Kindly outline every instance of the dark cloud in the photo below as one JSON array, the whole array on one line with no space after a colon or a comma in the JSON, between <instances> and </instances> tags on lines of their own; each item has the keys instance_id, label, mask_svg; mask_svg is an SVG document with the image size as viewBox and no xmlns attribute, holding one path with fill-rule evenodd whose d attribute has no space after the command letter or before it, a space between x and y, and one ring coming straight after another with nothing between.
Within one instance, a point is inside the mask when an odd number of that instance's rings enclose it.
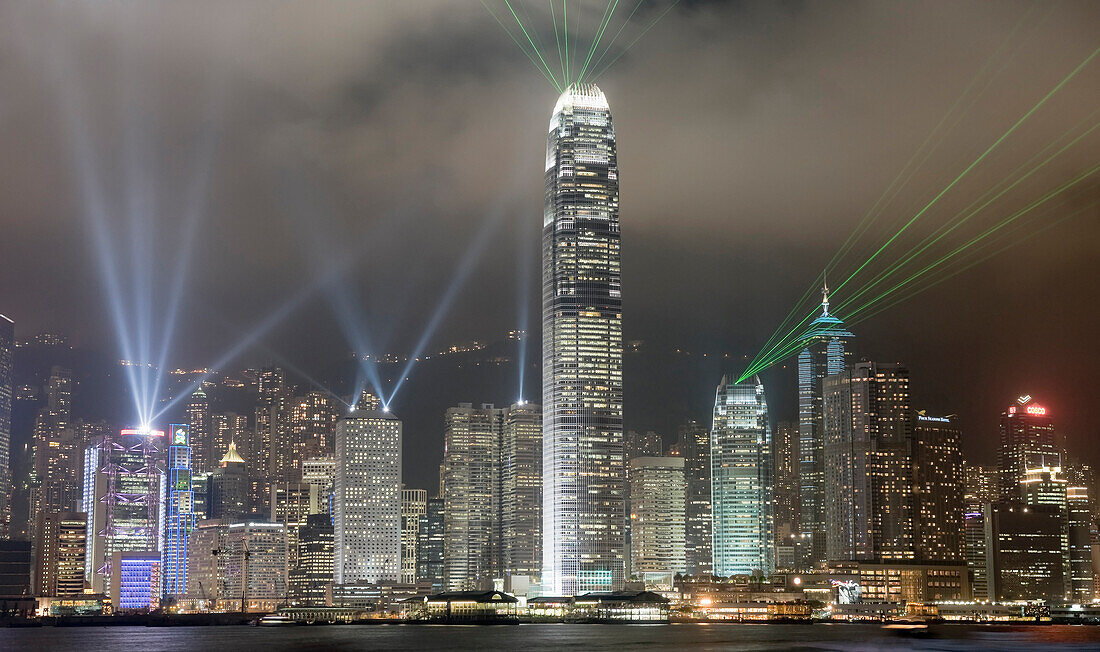
<instances>
[{"instance_id":1,"label":"dark cloud","mask_svg":"<svg viewBox=\"0 0 1100 652\"><path fill-rule=\"evenodd\" d=\"M5 3L0 12L0 309L15 316L22 334L45 328L70 331L78 343L103 349L115 346L88 234L81 176L92 172L112 206L123 207L142 189L159 259L170 267L197 178L209 174L185 302L186 323L171 358L193 366L208 361L287 296L311 282L327 259L342 251L358 259L346 277L386 350L407 351L487 219L505 215L434 342L498 338L519 322L516 279L528 277L527 294L537 298L536 274L517 270L525 255L536 267L545 127L556 95L478 3L416 1L381 3ZM669 350L751 356L1008 34L1017 30L971 109L901 192L883 221L899 225L1095 48L1095 3L694 3L675 7L598 81L610 98L620 145L626 334L654 353L627 363L627 425L666 430L684 416L704 417L722 362L681 365L659 357ZM1047 398L1076 438L1096 433L1087 413L1097 353L1084 344L1100 325L1094 284L1100 223L1094 210L857 327L862 355L909 362L919 398L934 409L961 413L972 441L988 441L1001 403L1018 390ZM1100 104L1100 60L1085 70L943 203L944 215L968 202ZM272 336L272 342L298 363L347 347L320 293ZM1095 138L1034 179L1033 194L1095 162ZM93 166L81 170L66 115L76 115L91 144ZM553 37L541 3L523 3L543 41ZM594 26L603 7L588 3L580 23ZM663 8L646 5L634 21L644 26ZM777 372L768 381L784 397L789 378ZM120 235L127 225L121 207L109 217ZM507 400L507 396L467 396L453 400Z\"/></svg>"}]
</instances>

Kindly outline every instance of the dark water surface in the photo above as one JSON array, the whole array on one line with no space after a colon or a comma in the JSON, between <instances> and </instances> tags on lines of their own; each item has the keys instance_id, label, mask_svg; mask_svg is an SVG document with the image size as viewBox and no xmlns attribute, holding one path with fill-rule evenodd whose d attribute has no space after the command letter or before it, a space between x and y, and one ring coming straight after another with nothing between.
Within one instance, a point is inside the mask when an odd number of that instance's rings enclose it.
<instances>
[{"instance_id":1,"label":"dark water surface","mask_svg":"<svg viewBox=\"0 0 1100 652\"><path fill-rule=\"evenodd\" d=\"M0 651L38 652L53 651L97 652L101 650L131 650L135 652L168 652L188 650L228 652L297 650L301 651L416 650L552 650L556 651L637 649L649 651L684 650L874 650L887 648L902 650L1002 650L1016 652L1044 649L1069 650L1100 650L1100 626L1000 626L934 625L929 638L905 638L875 625L833 624L793 625L688 624L678 625L585 625L539 624L512 626L375 625L367 626L305 626L274 628L260 628L240 626L148 628L144 627L93 627L0 629Z\"/></svg>"}]
</instances>

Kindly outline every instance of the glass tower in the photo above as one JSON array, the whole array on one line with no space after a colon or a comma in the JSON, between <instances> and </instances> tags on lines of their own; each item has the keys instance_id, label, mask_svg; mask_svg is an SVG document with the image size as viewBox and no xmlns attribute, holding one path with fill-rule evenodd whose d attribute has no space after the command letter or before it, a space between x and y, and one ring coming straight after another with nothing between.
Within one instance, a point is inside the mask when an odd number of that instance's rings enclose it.
<instances>
[{"instance_id":1,"label":"glass tower","mask_svg":"<svg viewBox=\"0 0 1100 652\"><path fill-rule=\"evenodd\" d=\"M822 313L811 324L798 357L799 457L798 461L799 503L798 525L800 533L811 540L810 560L801 560L800 566L809 566L825 560L826 551L825 534L824 434L823 417L823 381L825 377L844 371L848 354L844 340L855 336L845 328L842 321L829 313L828 290L826 286L823 290Z\"/></svg>"},{"instance_id":2,"label":"glass tower","mask_svg":"<svg viewBox=\"0 0 1100 652\"><path fill-rule=\"evenodd\" d=\"M194 495L192 484L192 461L188 424L171 424L169 429L167 505L164 532L163 563L164 593L168 595L182 595L186 593L187 552L189 535L195 526Z\"/></svg>"},{"instance_id":3,"label":"glass tower","mask_svg":"<svg viewBox=\"0 0 1100 652\"><path fill-rule=\"evenodd\" d=\"M619 588L624 578L625 475L623 457L622 404L622 332L618 169L615 134L607 99L595 84L571 85L557 100L549 126L546 152L543 233L543 384L544 432L543 592L558 595Z\"/></svg>"},{"instance_id":4,"label":"glass tower","mask_svg":"<svg viewBox=\"0 0 1100 652\"><path fill-rule=\"evenodd\" d=\"M771 440L767 408L763 387L757 375L750 380L736 384L728 377L723 377L716 393L711 441L711 466L713 525L713 552L714 574L723 577L738 574L770 574L774 569L773 546L773 516Z\"/></svg>"}]
</instances>

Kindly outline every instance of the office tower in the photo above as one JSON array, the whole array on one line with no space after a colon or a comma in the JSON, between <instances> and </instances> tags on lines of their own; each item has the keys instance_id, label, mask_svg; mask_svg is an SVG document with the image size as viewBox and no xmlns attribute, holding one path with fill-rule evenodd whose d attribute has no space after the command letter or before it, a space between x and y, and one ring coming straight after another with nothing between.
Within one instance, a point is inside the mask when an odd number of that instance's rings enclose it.
<instances>
[{"instance_id":1,"label":"office tower","mask_svg":"<svg viewBox=\"0 0 1100 652\"><path fill-rule=\"evenodd\" d=\"M14 384L14 321L0 313L0 540L7 539L10 535L12 485L10 459L11 433L11 418Z\"/></svg>"},{"instance_id":2,"label":"office tower","mask_svg":"<svg viewBox=\"0 0 1100 652\"><path fill-rule=\"evenodd\" d=\"M913 427L913 458L914 488L913 517L915 552L918 560L924 562L960 561L964 559L964 481L960 445L960 432L953 415L943 417L929 415L923 411L916 413Z\"/></svg>"},{"instance_id":3,"label":"office tower","mask_svg":"<svg viewBox=\"0 0 1100 652\"><path fill-rule=\"evenodd\" d=\"M321 457L331 457L333 453L333 444L332 439L338 411L331 398L323 392L314 391L293 399L290 405L288 426L290 433L291 454L286 473L295 481L299 480L303 461L307 459Z\"/></svg>"},{"instance_id":4,"label":"office tower","mask_svg":"<svg viewBox=\"0 0 1100 652\"><path fill-rule=\"evenodd\" d=\"M763 385L757 377L737 384L728 376L724 376L716 391L711 438L711 475L713 522L712 545L715 575L724 577L737 574L769 574L774 570L772 472L770 425Z\"/></svg>"},{"instance_id":5,"label":"office tower","mask_svg":"<svg viewBox=\"0 0 1100 652\"><path fill-rule=\"evenodd\" d=\"M357 410L338 420L335 431L334 523L335 569L335 585L399 581L401 569L401 538L400 505L402 444L402 422L389 412Z\"/></svg>"},{"instance_id":6,"label":"office tower","mask_svg":"<svg viewBox=\"0 0 1100 652\"><path fill-rule=\"evenodd\" d=\"M199 521L190 534L188 544L187 573L187 590L190 597L202 600L201 609L212 610L218 606L220 582L219 564L225 560L220 554L224 548L228 526L219 519Z\"/></svg>"},{"instance_id":7,"label":"office tower","mask_svg":"<svg viewBox=\"0 0 1100 652\"><path fill-rule=\"evenodd\" d=\"M990 505L998 501L999 493L998 471L996 467L964 463L964 529L965 545L964 549L966 562L973 575L973 593L976 599L989 600L989 590L988 575L986 564L987 550L985 535L986 521L991 509Z\"/></svg>"},{"instance_id":8,"label":"office tower","mask_svg":"<svg viewBox=\"0 0 1100 652\"><path fill-rule=\"evenodd\" d=\"M607 99L595 84L572 85L558 98L549 127L546 154L543 232L543 408L544 412L543 553L542 584L546 592L561 596L622 587L624 572L625 469L623 464L622 401L622 317L618 172L615 134Z\"/></svg>"},{"instance_id":9,"label":"office tower","mask_svg":"<svg viewBox=\"0 0 1100 652\"><path fill-rule=\"evenodd\" d=\"M200 385L192 394L188 402L186 410L188 425L188 433L191 444L192 467L195 472L211 471L217 458L213 457L212 422L209 399Z\"/></svg>"},{"instance_id":10,"label":"office tower","mask_svg":"<svg viewBox=\"0 0 1100 652\"><path fill-rule=\"evenodd\" d=\"M88 448L85 454L84 487L82 509L88 516L88 552L85 571L93 592L108 594L113 573L111 566L114 552L155 552L160 548L162 479L164 474L164 431L152 429L126 429L108 435Z\"/></svg>"},{"instance_id":11,"label":"office tower","mask_svg":"<svg viewBox=\"0 0 1100 652\"><path fill-rule=\"evenodd\" d=\"M417 550L417 575L418 581L431 583L433 592L439 592L444 590L444 531L445 523L444 500L441 496L427 499L425 511L419 526Z\"/></svg>"},{"instance_id":12,"label":"office tower","mask_svg":"<svg viewBox=\"0 0 1100 652\"><path fill-rule=\"evenodd\" d=\"M163 560L162 569L165 595L186 595L187 544L190 533L196 522L194 507L195 502L192 484L191 453L188 424L170 424L169 431L167 499L163 541Z\"/></svg>"},{"instance_id":13,"label":"office tower","mask_svg":"<svg viewBox=\"0 0 1100 652\"><path fill-rule=\"evenodd\" d=\"M213 519L221 519L228 523L246 519L252 511L250 507L250 493L249 478L245 461L238 453L234 442L230 442L229 448L211 475L208 502L208 518Z\"/></svg>"},{"instance_id":14,"label":"office tower","mask_svg":"<svg viewBox=\"0 0 1100 652\"><path fill-rule=\"evenodd\" d=\"M501 443L500 486L500 538L502 546L502 575L510 582L506 588L511 589L511 577L526 576L529 580L540 577L542 565L542 463L542 411L540 405L522 402L510 406L505 413Z\"/></svg>"},{"instance_id":15,"label":"office tower","mask_svg":"<svg viewBox=\"0 0 1100 652\"><path fill-rule=\"evenodd\" d=\"M401 493L401 582L405 584L413 584L417 582L417 544L421 519L426 512L427 502L427 491L422 489L403 489Z\"/></svg>"},{"instance_id":16,"label":"office tower","mask_svg":"<svg viewBox=\"0 0 1100 652\"><path fill-rule=\"evenodd\" d=\"M635 457L630 462L630 476L631 570L634 576L643 579L650 573L669 574L684 573L686 569L685 537L686 499L685 462L684 457Z\"/></svg>"},{"instance_id":17,"label":"office tower","mask_svg":"<svg viewBox=\"0 0 1100 652\"><path fill-rule=\"evenodd\" d=\"M211 421L211 468L206 470L212 471L215 466L213 461L221 459L227 452L231 443L240 442L246 442L250 436L246 416L231 412L212 414Z\"/></svg>"},{"instance_id":18,"label":"office tower","mask_svg":"<svg viewBox=\"0 0 1100 652\"><path fill-rule=\"evenodd\" d=\"M71 597L82 594L85 580L84 566L85 562L87 534L87 515L81 512L40 512L37 516L36 538L34 544L34 573L33 596Z\"/></svg>"},{"instance_id":19,"label":"office tower","mask_svg":"<svg viewBox=\"0 0 1100 652\"><path fill-rule=\"evenodd\" d=\"M114 551L111 558L110 594L113 608L116 613L128 611L152 611L160 606L162 579L162 559L156 551L151 551Z\"/></svg>"},{"instance_id":20,"label":"office tower","mask_svg":"<svg viewBox=\"0 0 1100 652\"><path fill-rule=\"evenodd\" d=\"M311 500L310 513L322 513L331 514L333 480L335 475L335 460L331 457L313 458L304 461L302 467L302 481L310 485L311 489Z\"/></svg>"},{"instance_id":21,"label":"office tower","mask_svg":"<svg viewBox=\"0 0 1100 652\"><path fill-rule=\"evenodd\" d=\"M224 545L219 554L219 599L240 600L238 608L243 611L271 611L287 597L286 535L285 526L280 523L252 522L230 523L226 529Z\"/></svg>"},{"instance_id":22,"label":"office tower","mask_svg":"<svg viewBox=\"0 0 1100 652\"><path fill-rule=\"evenodd\" d=\"M693 575L711 574L713 570L712 558L710 433L707 428L692 420L679 427L677 445L680 455L684 458L686 487L685 550L687 573Z\"/></svg>"},{"instance_id":23,"label":"office tower","mask_svg":"<svg viewBox=\"0 0 1100 652\"><path fill-rule=\"evenodd\" d=\"M624 458L628 464L631 459L644 456L655 457L664 456L664 447L663 438L657 433L653 431L648 431L644 433L639 433L635 431L627 431L624 436Z\"/></svg>"},{"instance_id":24,"label":"office tower","mask_svg":"<svg viewBox=\"0 0 1100 652\"><path fill-rule=\"evenodd\" d=\"M915 559L912 509L912 424L908 370L902 365L862 362L850 369L825 378L824 385L824 459L826 495L827 556L829 560L891 561Z\"/></svg>"},{"instance_id":25,"label":"office tower","mask_svg":"<svg viewBox=\"0 0 1100 652\"><path fill-rule=\"evenodd\" d=\"M0 602L8 602L13 598L17 601L26 600L33 596L32 589L33 562L32 557L32 542L16 540L0 540Z\"/></svg>"},{"instance_id":26,"label":"office tower","mask_svg":"<svg viewBox=\"0 0 1100 652\"><path fill-rule=\"evenodd\" d=\"M999 474L1000 500L1005 501L1014 501L1019 499L1019 485L1024 476L1029 463L1028 459L1034 456L1059 455L1063 453L1058 444L1052 420L1045 407L1039 405L1028 395L1019 398L1000 415L1000 446L997 452L997 463Z\"/></svg>"},{"instance_id":27,"label":"office tower","mask_svg":"<svg viewBox=\"0 0 1100 652\"><path fill-rule=\"evenodd\" d=\"M825 478L823 384L825 377L845 371L849 354L845 340L855 337L837 317L829 313L828 290L826 286L823 290L822 313L812 322L797 361L798 375L799 437L799 526L803 535L810 540L810 563L815 564L826 561L826 522L825 503L828 484Z\"/></svg>"},{"instance_id":28,"label":"office tower","mask_svg":"<svg viewBox=\"0 0 1100 652\"><path fill-rule=\"evenodd\" d=\"M309 514L298 533L297 560L296 565L289 573L288 579L291 603L298 605L324 605L333 580L334 556L334 537L331 517L326 513Z\"/></svg>"},{"instance_id":29,"label":"office tower","mask_svg":"<svg viewBox=\"0 0 1100 652\"><path fill-rule=\"evenodd\" d=\"M244 451L250 461L249 471L251 500L260 513L264 513L269 509L270 483L273 478L283 479L289 469L289 461L292 454L289 445L287 417L290 389L287 384L284 370L277 368L268 368L260 371L257 376L257 404L254 411L255 417L253 435Z\"/></svg>"},{"instance_id":30,"label":"office tower","mask_svg":"<svg viewBox=\"0 0 1100 652\"><path fill-rule=\"evenodd\" d=\"M72 395L72 374L69 369L53 366L46 389L47 404L37 415L34 426L34 460L31 483L30 534L34 538L33 526L34 515L44 511L61 511L72 510L80 500L79 462L80 456L77 446L77 438L71 417Z\"/></svg>"},{"instance_id":31,"label":"office tower","mask_svg":"<svg viewBox=\"0 0 1100 652\"><path fill-rule=\"evenodd\" d=\"M295 568L297 564L297 558L300 528L304 525L307 517L310 513L310 485L306 483L290 483L280 482L272 485L270 503L270 521L284 524L286 529L287 545L287 568Z\"/></svg>"},{"instance_id":32,"label":"office tower","mask_svg":"<svg viewBox=\"0 0 1100 652\"><path fill-rule=\"evenodd\" d=\"M448 409L445 416L444 449L445 552L445 585L448 590L490 589L499 572L499 477L500 443L504 411L486 403L476 409L469 403L461 403L456 407Z\"/></svg>"},{"instance_id":33,"label":"office tower","mask_svg":"<svg viewBox=\"0 0 1100 652\"><path fill-rule=\"evenodd\" d=\"M1069 486L1067 492L1070 589L1068 598L1071 602L1080 603L1092 602L1094 595L1093 583L1094 579L1092 563L1093 553L1092 546L1090 505L1088 489L1082 486Z\"/></svg>"},{"instance_id":34,"label":"office tower","mask_svg":"<svg viewBox=\"0 0 1100 652\"><path fill-rule=\"evenodd\" d=\"M993 503L986 524L988 584L990 600L1034 600L1063 601L1066 589L1063 540L1065 531L1065 514L1058 506L1049 504L1026 506L1017 503Z\"/></svg>"},{"instance_id":35,"label":"office tower","mask_svg":"<svg viewBox=\"0 0 1100 652\"><path fill-rule=\"evenodd\" d=\"M799 533L798 523L799 509L798 459L798 426L788 421L778 422L773 440L775 523L775 538L777 546L789 546L791 538Z\"/></svg>"}]
</instances>

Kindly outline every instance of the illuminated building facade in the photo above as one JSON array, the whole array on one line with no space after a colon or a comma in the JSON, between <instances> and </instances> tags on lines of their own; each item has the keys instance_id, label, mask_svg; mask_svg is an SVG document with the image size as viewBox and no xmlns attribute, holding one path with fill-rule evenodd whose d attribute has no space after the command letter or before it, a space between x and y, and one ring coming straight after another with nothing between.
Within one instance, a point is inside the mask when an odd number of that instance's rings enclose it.
<instances>
[{"instance_id":1,"label":"illuminated building facade","mask_svg":"<svg viewBox=\"0 0 1100 652\"><path fill-rule=\"evenodd\" d=\"M845 371L849 354L846 341L854 337L837 317L829 313L828 291L826 287L823 291L822 314L813 321L797 359L799 420L798 425L799 477L799 526L803 535L810 540L810 565L826 561L826 494L828 486L825 476L824 448L825 444L823 388L824 378Z\"/></svg>"},{"instance_id":2,"label":"illuminated building facade","mask_svg":"<svg viewBox=\"0 0 1100 652\"><path fill-rule=\"evenodd\" d=\"M731 377L724 376L716 391L711 438L711 475L713 522L712 545L715 576L758 573L769 574L774 570L774 551L771 441L768 411L763 386L758 377L736 384Z\"/></svg>"},{"instance_id":3,"label":"illuminated building facade","mask_svg":"<svg viewBox=\"0 0 1100 652\"><path fill-rule=\"evenodd\" d=\"M251 512L249 479L245 461L238 452L234 442L230 442L228 450L222 457L217 468L211 473L208 500L208 517L212 519L221 519L228 523L246 519Z\"/></svg>"},{"instance_id":4,"label":"illuminated building facade","mask_svg":"<svg viewBox=\"0 0 1100 652\"><path fill-rule=\"evenodd\" d=\"M157 609L160 605L161 588L162 584L161 569L162 560L155 550L142 552L136 551L129 552L119 551L114 552L109 566L111 574L110 585L110 595L115 612L126 612L151 611Z\"/></svg>"},{"instance_id":5,"label":"illuminated building facade","mask_svg":"<svg viewBox=\"0 0 1100 652\"><path fill-rule=\"evenodd\" d=\"M255 522L230 523L226 528L224 544L219 554L219 600L226 601L237 609L242 603L245 611L270 611L287 598L287 550L285 525L278 523Z\"/></svg>"},{"instance_id":6,"label":"illuminated building facade","mask_svg":"<svg viewBox=\"0 0 1100 652\"><path fill-rule=\"evenodd\" d=\"M272 483L270 503L271 505L270 518L272 522L282 523L286 528L287 546L287 562L288 568L295 568L297 564L297 558L300 528L304 526L307 518L310 513L310 485L305 483Z\"/></svg>"},{"instance_id":7,"label":"illuminated building facade","mask_svg":"<svg viewBox=\"0 0 1100 652\"><path fill-rule=\"evenodd\" d=\"M1077 603L1091 602L1094 597L1094 589L1093 554L1091 536L1091 520L1089 495L1087 487L1079 486L1068 486L1067 492L1068 537L1069 555L1068 561L1070 585L1068 600Z\"/></svg>"},{"instance_id":8,"label":"illuminated building facade","mask_svg":"<svg viewBox=\"0 0 1100 652\"><path fill-rule=\"evenodd\" d=\"M960 432L954 415L943 417L929 415L922 411L916 414L913 428L914 502L913 526L915 531L914 541L917 560L924 562L955 562L964 560L964 482L960 443Z\"/></svg>"},{"instance_id":9,"label":"illuminated building facade","mask_svg":"<svg viewBox=\"0 0 1100 652\"><path fill-rule=\"evenodd\" d=\"M426 512L427 504L427 491L422 489L403 489L401 493L401 543L402 547L401 558L401 583L406 584L414 584L417 580L417 544L421 519Z\"/></svg>"},{"instance_id":10,"label":"illuminated building facade","mask_svg":"<svg viewBox=\"0 0 1100 652\"><path fill-rule=\"evenodd\" d=\"M34 538L34 515L46 511L71 511L80 499L80 484L78 468L80 455L78 437L71 418L72 402L72 371L55 365L51 370L46 390L47 404L38 414L34 422L33 455L34 463L32 468L29 534Z\"/></svg>"},{"instance_id":11,"label":"illuminated building facade","mask_svg":"<svg viewBox=\"0 0 1100 652\"><path fill-rule=\"evenodd\" d=\"M402 422L389 412L358 409L337 421L335 433L334 520L335 580L336 585L399 581L401 572L401 504Z\"/></svg>"},{"instance_id":12,"label":"illuminated building facade","mask_svg":"<svg viewBox=\"0 0 1100 652\"><path fill-rule=\"evenodd\" d=\"M258 400L254 412L254 429L244 452L249 462L250 500L259 513L266 513L269 507L270 485L273 478L285 479L290 471L290 462L292 451L289 440L288 413L291 394L283 369L275 367L260 370L257 375Z\"/></svg>"},{"instance_id":13,"label":"illuminated building facade","mask_svg":"<svg viewBox=\"0 0 1100 652\"><path fill-rule=\"evenodd\" d=\"M996 455L999 474L1000 500L1005 501L1017 501L1020 496L1020 485L1030 464L1030 458L1062 454L1056 438L1053 422L1045 407L1034 401L1030 395L1020 397L1000 415L1000 445Z\"/></svg>"},{"instance_id":14,"label":"illuminated building facade","mask_svg":"<svg viewBox=\"0 0 1100 652\"><path fill-rule=\"evenodd\" d=\"M6 539L10 534L12 484L10 466L11 425L14 378L14 321L0 313L0 539Z\"/></svg>"},{"instance_id":15,"label":"illuminated building facade","mask_svg":"<svg viewBox=\"0 0 1100 652\"><path fill-rule=\"evenodd\" d=\"M212 471L216 466L212 461L221 459L228 451L231 443L248 441L249 435L247 416L231 412L214 413L211 417L211 456L212 464L208 471Z\"/></svg>"},{"instance_id":16,"label":"illuminated building facade","mask_svg":"<svg viewBox=\"0 0 1100 652\"><path fill-rule=\"evenodd\" d=\"M160 550L162 481L164 477L164 431L152 429L126 429L108 435L88 448L85 453L84 489L82 509L88 516L86 573L93 592L108 594L112 573L111 566L114 552L147 552Z\"/></svg>"},{"instance_id":17,"label":"illuminated building facade","mask_svg":"<svg viewBox=\"0 0 1100 652\"><path fill-rule=\"evenodd\" d=\"M644 456L630 459L630 509L631 535L630 546L632 575L642 579L649 573L686 573L685 535L686 501L685 461L683 457L652 457Z\"/></svg>"},{"instance_id":18,"label":"illuminated building facade","mask_svg":"<svg viewBox=\"0 0 1100 652\"><path fill-rule=\"evenodd\" d=\"M35 596L71 597L82 594L85 581L84 569L87 537L87 515L81 512L40 512L37 516L37 523L34 547L34 575L33 590Z\"/></svg>"},{"instance_id":19,"label":"illuminated building facade","mask_svg":"<svg viewBox=\"0 0 1100 652\"><path fill-rule=\"evenodd\" d=\"M508 590L513 576L526 576L531 579L540 577L542 564L542 463L542 412L541 405L523 402L511 405L505 413L501 440L500 485L500 514L501 568L504 578L509 581Z\"/></svg>"},{"instance_id":20,"label":"illuminated building facade","mask_svg":"<svg viewBox=\"0 0 1100 652\"><path fill-rule=\"evenodd\" d=\"M338 411L331 398L323 392L313 391L303 396L294 398L290 404L288 419L290 454L286 474L289 480L299 481L304 460L319 457L330 457L333 453L333 443L332 439Z\"/></svg>"},{"instance_id":21,"label":"illuminated building facade","mask_svg":"<svg viewBox=\"0 0 1100 652\"><path fill-rule=\"evenodd\" d=\"M825 446L824 451L827 556L829 560L890 561L915 559L912 511L912 420L908 370L902 365L860 362L850 370L826 377L823 385Z\"/></svg>"},{"instance_id":22,"label":"illuminated building facade","mask_svg":"<svg viewBox=\"0 0 1100 652\"><path fill-rule=\"evenodd\" d=\"M225 541L228 528L224 522L218 519L199 521L189 535L187 566L187 588L189 597L201 600L201 606L206 609L213 609L218 605L221 573L220 569L226 559L220 554L225 547Z\"/></svg>"},{"instance_id":23,"label":"illuminated building facade","mask_svg":"<svg viewBox=\"0 0 1100 652\"><path fill-rule=\"evenodd\" d=\"M549 125L546 154L543 229L543 590L556 596L620 588L624 580L625 469L623 464L622 391L622 321L619 186L615 132L607 99L595 84L571 85L558 99Z\"/></svg>"},{"instance_id":24,"label":"illuminated building facade","mask_svg":"<svg viewBox=\"0 0 1100 652\"><path fill-rule=\"evenodd\" d=\"M784 568L802 567L788 559L786 564L779 564L778 553L780 547L790 547L791 537L799 534L798 521L799 514L798 453L798 428L796 423L784 421L777 424L773 440L775 523L775 537L777 548L777 565Z\"/></svg>"},{"instance_id":25,"label":"illuminated building facade","mask_svg":"<svg viewBox=\"0 0 1100 652\"><path fill-rule=\"evenodd\" d=\"M450 591L492 588L491 582L499 573L499 480L500 444L504 412L487 403L476 409L469 403L462 403L446 411L444 438L445 565L445 588Z\"/></svg>"},{"instance_id":26,"label":"illuminated building facade","mask_svg":"<svg viewBox=\"0 0 1100 652\"><path fill-rule=\"evenodd\" d=\"M427 499L425 511L419 526L417 552L417 577L419 582L431 582L432 592L440 592L444 590L444 549L445 541L444 532L445 522L444 499L440 497Z\"/></svg>"},{"instance_id":27,"label":"illuminated building facade","mask_svg":"<svg viewBox=\"0 0 1100 652\"><path fill-rule=\"evenodd\" d=\"M710 442L710 432L708 428L691 420L678 428L677 450L684 460L686 490L685 503L685 558L688 575L701 575L713 573L712 532Z\"/></svg>"},{"instance_id":28,"label":"illuminated building facade","mask_svg":"<svg viewBox=\"0 0 1100 652\"><path fill-rule=\"evenodd\" d=\"M188 402L186 410L189 440L191 444L192 471L198 473L212 470L214 463L212 433L212 421L209 398L200 386L192 394Z\"/></svg>"},{"instance_id":29,"label":"illuminated building facade","mask_svg":"<svg viewBox=\"0 0 1100 652\"><path fill-rule=\"evenodd\" d=\"M298 532L297 559L296 564L289 573L289 588L291 601L297 605L324 605L329 588L333 582L334 554L334 537L331 517L326 513L309 514Z\"/></svg>"},{"instance_id":30,"label":"illuminated building facade","mask_svg":"<svg viewBox=\"0 0 1100 652\"><path fill-rule=\"evenodd\" d=\"M194 492L192 486L191 451L188 424L170 424L169 429L167 502L164 527L162 572L164 580L164 594L184 596L187 592L186 587L188 540L196 522L194 510Z\"/></svg>"},{"instance_id":31,"label":"illuminated building facade","mask_svg":"<svg viewBox=\"0 0 1100 652\"><path fill-rule=\"evenodd\" d=\"M335 474L335 460L331 457L309 458L302 463L302 481L310 485L311 504L310 513L332 513L332 498L333 482Z\"/></svg>"},{"instance_id":32,"label":"illuminated building facade","mask_svg":"<svg viewBox=\"0 0 1100 652\"><path fill-rule=\"evenodd\" d=\"M964 466L964 549L966 562L973 575L973 588L975 599L989 600L988 574L986 564L986 545L985 534L986 520L991 508L991 504L997 502L999 495L998 469L994 466L986 466L967 463Z\"/></svg>"},{"instance_id":33,"label":"illuminated building facade","mask_svg":"<svg viewBox=\"0 0 1100 652\"><path fill-rule=\"evenodd\" d=\"M1064 538L1065 534L1065 512L1056 505L1040 505L1026 506L1016 503L993 503L986 524L988 582L990 600L1044 600L1059 602L1064 599L1066 590Z\"/></svg>"}]
</instances>

